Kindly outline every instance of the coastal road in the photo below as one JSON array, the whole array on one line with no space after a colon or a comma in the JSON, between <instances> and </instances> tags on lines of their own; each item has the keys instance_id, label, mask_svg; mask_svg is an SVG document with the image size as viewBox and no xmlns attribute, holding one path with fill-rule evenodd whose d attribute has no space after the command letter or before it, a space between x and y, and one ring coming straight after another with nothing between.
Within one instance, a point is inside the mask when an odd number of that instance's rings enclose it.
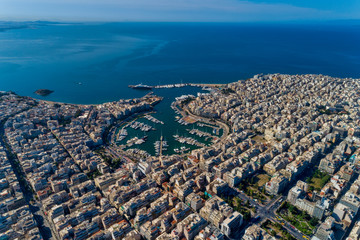
<instances>
[{"instance_id":1,"label":"coastal road","mask_svg":"<svg viewBox=\"0 0 360 240\"><path fill-rule=\"evenodd\" d=\"M106 146L105 149L109 151L109 153L125 162L130 163L134 163L131 159L124 155L118 152L114 147L110 146Z\"/></svg>"}]
</instances>

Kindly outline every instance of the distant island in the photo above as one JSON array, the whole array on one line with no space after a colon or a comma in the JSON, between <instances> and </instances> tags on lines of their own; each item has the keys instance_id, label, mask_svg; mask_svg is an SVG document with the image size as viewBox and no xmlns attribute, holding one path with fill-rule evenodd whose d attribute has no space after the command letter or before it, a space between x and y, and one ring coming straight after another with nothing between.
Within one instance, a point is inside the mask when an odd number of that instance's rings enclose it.
<instances>
[{"instance_id":1,"label":"distant island","mask_svg":"<svg viewBox=\"0 0 360 240\"><path fill-rule=\"evenodd\" d=\"M54 92L54 91L47 89L39 89L34 92L34 93L41 96L47 96L52 93Z\"/></svg>"}]
</instances>

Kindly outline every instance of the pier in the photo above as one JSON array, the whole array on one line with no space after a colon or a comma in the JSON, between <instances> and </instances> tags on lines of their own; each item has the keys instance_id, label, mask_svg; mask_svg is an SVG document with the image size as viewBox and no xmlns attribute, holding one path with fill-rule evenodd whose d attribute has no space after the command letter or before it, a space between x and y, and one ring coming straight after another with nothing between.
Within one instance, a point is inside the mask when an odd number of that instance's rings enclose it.
<instances>
[{"instance_id":1,"label":"pier","mask_svg":"<svg viewBox=\"0 0 360 240\"><path fill-rule=\"evenodd\" d=\"M191 87L209 88L216 88L225 86L227 84L212 84L194 83L181 83L179 84L173 84L159 85L155 85L151 86L145 85L149 88L146 89L155 89L172 88L178 88L190 86ZM137 85L128 85L129 88L137 89L136 88Z\"/></svg>"},{"instance_id":2,"label":"pier","mask_svg":"<svg viewBox=\"0 0 360 240\"><path fill-rule=\"evenodd\" d=\"M193 138L189 137L184 137L177 135L175 135L173 136L175 140L181 143L185 143L191 145L199 147L203 147L207 146L205 144L200 142Z\"/></svg>"}]
</instances>

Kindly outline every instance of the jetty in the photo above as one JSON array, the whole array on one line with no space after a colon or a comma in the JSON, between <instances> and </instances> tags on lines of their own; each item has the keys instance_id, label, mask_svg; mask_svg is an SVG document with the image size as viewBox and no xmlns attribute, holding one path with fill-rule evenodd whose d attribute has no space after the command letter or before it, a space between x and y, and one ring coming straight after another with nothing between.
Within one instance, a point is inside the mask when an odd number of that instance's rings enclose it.
<instances>
[{"instance_id":1,"label":"jetty","mask_svg":"<svg viewBox=\"0 0 360 240\"><path fill-rule=\"evenodd\" d=\"M199 147L205 147L206 145L200 142L193 138L189 137L183 137L176 134L177 135L173 135L174 139L177 141L181 143L185 143L191 145L193 145Z\"/></svg>"},{"instance_id":2,"label":"jetty","mask_svg":"<svg viewBox=\"0 0 360 240\"><path fill-rule=\"evenodd\" d=\"M205 137L206 140L216 138L218 137L212 135L209 133L193 128L195 129L185 129L191 134L196 135L200 137Z\"/></svg>"},{"instance_id":3,"label":"jetty","mask_svg":"<svg viewBox=\"0 0 360 240\"><path fill-rule=\"evenodd\" d=\"M141 84L135 85L128 85L129 88L137 89L141 89L140 88L139 86L146 86L146 89L157 89L170 88L174 88L189 87L187 86L194 87L199 87L204 89L205 90L211 90L212 88L216 88L225 86L227 84L212 84L194 83L182 83L178 84L174 84L158 85L148 86L150 85L140 85Z\"/></svg>"},{"instance_id":4,"label":"jetty","mask_svg":"<svg viewBox=\"0 0 360 240\"><path fill-rule=\"evenodd\" d=\"M157 119L149 114L148 114L144 116L144 118L154 123L161 124L162 124L163 126L164 122Z\"/></svg>"}]
</instances>

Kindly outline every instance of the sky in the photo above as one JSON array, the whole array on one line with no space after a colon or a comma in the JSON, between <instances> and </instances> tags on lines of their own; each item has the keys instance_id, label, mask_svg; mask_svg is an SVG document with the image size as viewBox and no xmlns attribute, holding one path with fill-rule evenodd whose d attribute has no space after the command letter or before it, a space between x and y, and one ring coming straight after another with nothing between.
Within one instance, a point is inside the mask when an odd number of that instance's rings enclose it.
<instances>
[{"instance_id":1,"label":"sky","mask_svg":"<svg viewBox=\"0 0 360 240\"><path fill-rule=\"evenodd\" d=\"M360 19L360 0L250 0L246 1L236 0L0 0L0 20L38 20L61 21L160 21L203 22L238 22L271 21L298 21L352 19Z\"/></svg>"}]
</instances>

